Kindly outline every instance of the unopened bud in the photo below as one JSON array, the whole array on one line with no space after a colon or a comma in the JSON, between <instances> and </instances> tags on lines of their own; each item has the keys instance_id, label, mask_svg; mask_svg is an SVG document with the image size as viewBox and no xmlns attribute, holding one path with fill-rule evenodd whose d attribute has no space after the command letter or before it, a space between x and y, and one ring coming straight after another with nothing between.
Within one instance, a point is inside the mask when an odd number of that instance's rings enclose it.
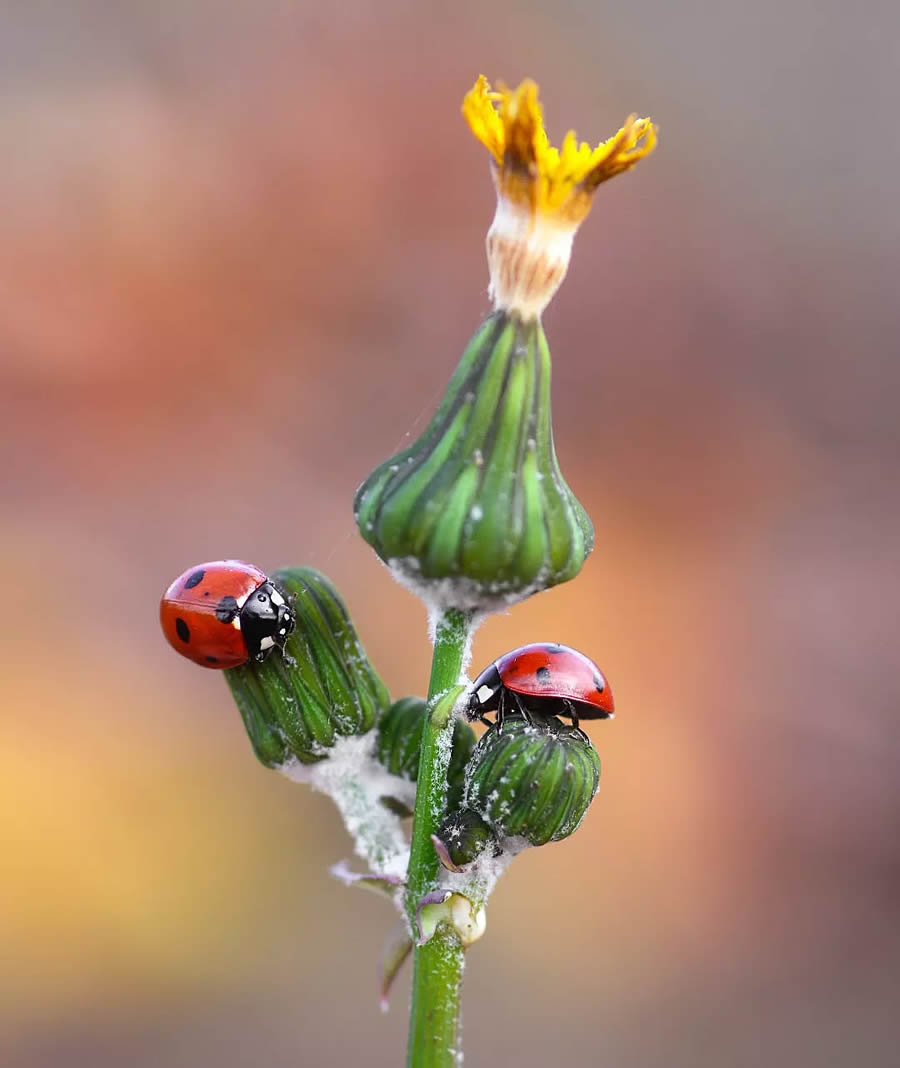
<instances>
[{"instance_id":1,"label":"unopened bud","mask_svg":"<svg viewBox=\"0 0 900 1068\"><path fill-rule=\"evenodd\" d=\"M426 718L427 702L421 698L407 697L394 702L379 722L376 754L382 765L391 773L413 782L417 780L422 737ZM454 725L451 755L447 771L448 805L454 808L461 797L466 766L476 743L474 732L463 720L457 719Z\"/></svg>"},{"instance_id":2,"label":"unopened bud","mask_svg":"<svg viewBox=\"0 0 900 1068\"><path fill-rule=\"evenodd\" d=\"M390 702L387 690L367 658L342 599L328 578L310 568L279 570L271 578L287 597L296 617L296 627L285 646L285 655L272 655L262 663L251 662L225 672L257 757L268 767L281 767L295 759L307 764L322 760L340 737L363 734L370 730Z\"/></svg>"},{"instance_id":3,"label":"unopened bud","mask_svg":"<svg viewBox=\"0 0 900 1068\"><path fill-rule=\"evenodd\" d=\"M461 872L465 871L487 850L492 855L499 852L499 846L493 830L483 817L470 809L463 808L455 811L451 810L432 839L434 846L442 865L450 871Z\"/></svg>"},{"instance_id":4,"label":"unopened bud","mask_svg":"<svg viewBox=\"0 0 900 1068\"><path fill-rule=\"evenodd\" d=\"M439 409L426 430L416 442L378 467L356 492L355 513L360 532L399 579L434 604L476 610L512 602L572 578L579 572L594 543L591 522L561 475L553 444L550 413L550 352L539 320L524 322L518 315L496 312L480 327L466 350Z\"/></svg>"},{"instance_id":5,"label":"unopened bud","mask_svg":"<svg viewBox=\"0 0 900 1068\"><path fill-rule=\"evenodd\" d=\"M500 840L520 838L535 846L566 838L575 831L583 819L599 785L600 763L596 750L580 731L551 718L533 726L522 717L508 716L500 729L493 725L479 740L468 766L462 806L481 816L493 829Z\"/></svg>"}]
</instances>

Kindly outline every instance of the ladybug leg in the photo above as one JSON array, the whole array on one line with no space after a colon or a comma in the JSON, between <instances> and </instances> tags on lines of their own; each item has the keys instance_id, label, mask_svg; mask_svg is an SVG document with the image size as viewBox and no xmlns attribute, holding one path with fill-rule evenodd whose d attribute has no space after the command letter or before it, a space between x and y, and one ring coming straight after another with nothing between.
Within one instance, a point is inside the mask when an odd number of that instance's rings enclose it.
<instances>
[{"instance_id":1,"label":"ladybug leg","mask_svg":"<svg viewBox=\"0 0 900 1068\"><path fill-rule=\"evenodd\" d=\"M526 723L531 727L535 727L536 725L532 716L522 700L521 695L517 692L513 691L513 696L519 711Z\"/></svg>"},{"instance_id":2,"label":"ladybug leg","mask_svg":"<svg viewBox=\"0 0 900 1068\"><path fill-rule=\"evenodd\" d=\"M573 723L573 727L586 743L591 744L590 739L580 727L580 721L574 704L568 700L564 700L565 714L571 718Z\"/></svg>"},{"instance_id":3,"label":"ladybug leg","mask_svg":"<svg viewBox=\"0 0 900 1068\"><path fill-rule=\"evenodd\" d=\"M505 688L501 690L499 700L495 721L498 735L502 732L502 728L505 714L506 691Z\"/></svg>"}]
</instances>

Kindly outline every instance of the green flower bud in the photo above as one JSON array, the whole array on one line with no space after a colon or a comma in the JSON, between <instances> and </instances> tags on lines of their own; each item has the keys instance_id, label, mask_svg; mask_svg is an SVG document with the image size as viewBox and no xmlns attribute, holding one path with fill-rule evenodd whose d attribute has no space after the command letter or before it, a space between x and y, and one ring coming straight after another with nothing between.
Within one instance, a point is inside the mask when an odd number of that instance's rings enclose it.
<instances>
[{"instance_id":1,"label":"green flower bud","mask_svg":"<svg viewBox=\"0 0 900 1068\"><path fill-rule=\"evenodd\" d=\"M497 311L484 322L469 344L430 425L416 442L378 467L356 492L355 515L361 534L399 579L442 607L483 608L498 600L508 603L576 576L593 546L593 529L589 518L560 474L553 443L550 404L550 353L540 321L523 322L518 316Z\"/></svg>"},{"instance_id":2,"label":"green flower bud","mask_svg":"<svg viewBox=\"0 0 900 1068\"><path fill-rule=\"evenodd\" d=\"M464 871L488 849L497 854L499 848L495 834L487 822L476 812L464 808L453 811L452 806L450 813L444 820L436 835L432 839L436 851L444 867L452 871Z\"/></svg>"},{"instance_id":3,"label":"green flower bud","mask_svg":"<svg viewBox=\"0 0 900 1068\"><path fill-rule=\"evenodd\" d=\"M339 737L368 733L389 703L388 692L367 658L342 599L328 579L310 568L280 570L269 577L288 598L296 615L296 626L285 647L285 658L275 653L261 663L251 662L224 672L236 701L257 757L268 767L280 767L297 760L307 765L323 759Z\"/></svg>"},{"instance_id":4,"label":"green flower bud","mask_svg":"<svg viewBox=\"0 0 900 1068\"><path fill-rule=\"evenodd\" d=\"M415 783L418 775L421 744L426 717L426 700L408 696L394 703L379 722L376 755L383 766L392 773ZM467 723L458 719L454 725L452 749L447 773L448 803L452 808L458 803L462 795L466 766L476 743L475 733Z\"/></svg>"},{"instance_id":5,"label":"green flower bud","mask_svg":"<svg viewBox=\"0 0 900 1068\"><path fill-rule=\"evenodd\" d=\"M520 838L535 846L566 838L575 831L583 819L599 785L600 763L596 750L581 732L553 718L534 727L521 717L506 717L501 730L493 726L480 738L467 769L463 805L485 819L500 839Z\"/></svg>"}]
</instances>

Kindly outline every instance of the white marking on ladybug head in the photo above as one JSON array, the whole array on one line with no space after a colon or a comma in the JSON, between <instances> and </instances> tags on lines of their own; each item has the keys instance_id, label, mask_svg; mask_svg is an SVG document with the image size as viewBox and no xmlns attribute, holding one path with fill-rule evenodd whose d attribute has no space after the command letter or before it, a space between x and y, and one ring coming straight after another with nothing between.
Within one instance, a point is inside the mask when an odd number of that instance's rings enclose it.
<instances>
[{"instance_id":1,"label":"white marking on ladybug head","mask_svg":"<svg viewBox=\"0 0 900 1068\"><path fill-rule=\"evenodd\" d=\"M270 636L264 636L260 641L260 650L265 650L271 648L275 645L274 639Z\"/></svg>"},{"instance_id":2,"label":"white marking on ladybug head","mask_svg":"<svg viewBox=\"0 0 900 1068\"><path fill-rule=\"evenodd\" d=\"M284 598L277 592L279 591L273 589L272 593L270 594L271 600L274 605L279 606L285 604Z\"/></svg>"},{"instance_id":3,"label":"white marking on ladybug head","mask_svg":"<svg viewBox=\"0 0 900 1068\"><path fill-rule=\"evenodd\" d=\"M476 696L481 704L485 703L492 697L495 692L491 687L485 684L480 687L476 693Z\"/></svg>"}]
</instances>

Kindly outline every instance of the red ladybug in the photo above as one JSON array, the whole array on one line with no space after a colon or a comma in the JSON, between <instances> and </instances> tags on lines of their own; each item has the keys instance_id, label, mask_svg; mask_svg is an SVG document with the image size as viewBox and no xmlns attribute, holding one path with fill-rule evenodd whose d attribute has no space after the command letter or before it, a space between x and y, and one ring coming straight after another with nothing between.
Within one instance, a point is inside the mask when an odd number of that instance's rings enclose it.
<instances>
[{"instance_id":1,"label":"red ladybug","mask_svg":"<svg viewBox=\"0 0 900 1068\"><path fill-rule=\"evenodd\" d=\"M614 714L613 696L605 677L593 661L578 651L556 643L533 643L509 652L491 664L475 680L466 711L467 718L490 724L485 717L485 712L496 711L496 723L500 730L505 715L517 712L530 720L555 716L571 718L575 728L579 729L579 719L611 719Z\"/></svg>"},{"instance_id":2,"label":"red ladybug","mask_svg":"<svg viewBox=\"0 0 900 1068\"><path fill-rule=\"evenodd\" d=\"M170 585L160 601L160 622L167 640L178 652L202 666L217 669L235 667L250 660L263 661L275 646L281 650L295 626L295 615L284 596L259 568L238 560L206 562L189 568Z\"/></svg>"}]
</instances>

